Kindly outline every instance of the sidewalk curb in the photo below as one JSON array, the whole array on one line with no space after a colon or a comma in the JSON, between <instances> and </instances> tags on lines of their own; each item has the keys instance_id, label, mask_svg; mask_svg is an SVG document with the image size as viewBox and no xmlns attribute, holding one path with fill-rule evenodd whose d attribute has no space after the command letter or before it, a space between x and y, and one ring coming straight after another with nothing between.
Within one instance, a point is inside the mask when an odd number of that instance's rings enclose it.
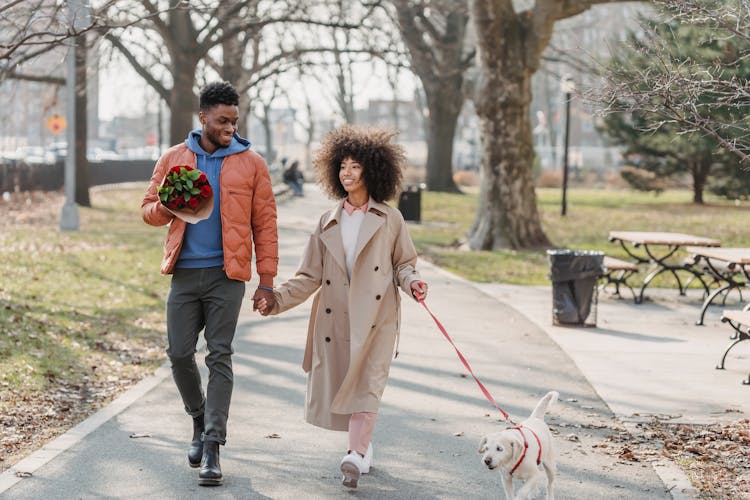
<instances>
[{"instance_id":1,"label":"sidewalk curb","mask_svg":"<svg viewBox=\"0 0 750 500\"><path fill-rule=\"evenodd\" d=\"M669 493L674 500L696 500L700 498L697 490L691 483L689 479L679 466L669 460L662 458L657 462L652 462L652 468L664 485L665 491ZM419 264L430 268L436 272L456 281L474 288L483 294L494 299L491 295L480 288L473 282L442 268L420 258ZM597 393L592 384L592 389L610 410L614 419L626 429L631 435L635 436L640 433L634 424L623 420L614 413L604 399ZM550 340L564 352L566 351L545 331ZM526 317L526 315L511 304L507 305ZM528 318L532 323L537 324L532 318Z\"/></svg>"},{"instance_id":2,"label":"sidewalk curb","mask_svg":"<svg viewBox=\"0 0 750 500\"><path fill-rule=\"evenodd\" d=\"M59 455L72 447L89 434L126 409L136 401L154 388L171 374L170 363L166 361L150 375L140 381L95 413L14 465L0 475L0 495L25 477L29 477L40 468Z\"/></svg>"}]
</instances>

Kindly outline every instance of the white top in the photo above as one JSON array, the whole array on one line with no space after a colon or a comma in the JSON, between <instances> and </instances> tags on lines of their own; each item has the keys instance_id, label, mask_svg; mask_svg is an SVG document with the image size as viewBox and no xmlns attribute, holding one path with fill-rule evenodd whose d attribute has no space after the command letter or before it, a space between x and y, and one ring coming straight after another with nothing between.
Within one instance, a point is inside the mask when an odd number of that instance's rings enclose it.
<instances>
[{"instance_id":1,"label":"white top","mask_svg":"<svg viewBox=\"0 0 750 500\"><path fill-rule=\"evenodd\" d=\"M355 210L350 216L346 211L342 209L341 214L341 232L344 251L345 252L347 273L350 280L353 267L358 236L359 231L365 216L361 210Z\"/></svg>"}]
</instances>

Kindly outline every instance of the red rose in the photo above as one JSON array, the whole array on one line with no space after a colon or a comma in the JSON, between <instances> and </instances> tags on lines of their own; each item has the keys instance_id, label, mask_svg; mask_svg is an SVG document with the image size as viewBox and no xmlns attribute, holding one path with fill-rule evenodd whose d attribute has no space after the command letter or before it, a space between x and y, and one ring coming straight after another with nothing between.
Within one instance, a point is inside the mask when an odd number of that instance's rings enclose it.
<instances>
[{"instance_id":1,"label":"red rose","mask_svg":"<svg viewBox=\"0 0 750 500\"><path fill-rule=\"evenodd\" d=\"M206 184L207 182L207 178L205 174L203 173L202 172L196 182L198 184Z\"/></svg>"},{"instance_id":2,"label":"red rose","mask_svg":"<svg viewBox=\"0 0 750 500\"><path fill-rule=\"evenodd\" d=\"M174 210L174 209L178 209L179 207L180 198L175 198L167 202L167 207Z\"/></svg>"},{"instance_id":3,"label":"red rose","mask_svg":"<svg viewBox=\"0 0 750 500\"><path fill-rule=\"evenodd\" d=\"M199 204L199 199L196 197L191 197L188 201L187 203L190 208L197 208Z\"/></svg>"},{"instance_id":4,"label":"red rose","mask_svg":"<svg viewBox=\"0 0 750 500\"><path fill-rule=\"evenodd\" d=\"M172 168L171 166L170 172L179 174L180 173L180 169L184 167L181 166L173 166Z\"/></svg>"},{"instance_id":5,"label":"red rose","mask_svg":"<svg viewBox=\"0 0 750 500\"><path fill-rule=\"evenodd\" d=\"M207 198L211 195L212 191L211 186L207 184L202 186L201 186L200 190L201 190L200 194L202 198Z\"/></svg>"}]
</instances>

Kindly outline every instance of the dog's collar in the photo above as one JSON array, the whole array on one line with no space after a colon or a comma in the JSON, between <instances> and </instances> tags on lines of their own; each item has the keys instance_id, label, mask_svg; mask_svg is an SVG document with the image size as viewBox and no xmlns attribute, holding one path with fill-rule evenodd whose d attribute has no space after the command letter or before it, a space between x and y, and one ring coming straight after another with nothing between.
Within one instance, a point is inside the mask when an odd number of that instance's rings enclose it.
<instances>
[{"instance_id":1,"label":"dog's collar","mask_svg":"<svg viewBox=\"0 0 750 500\"><path fill-rule=\"evenodd\" d=\"M517 462L511 470L509 474L512 475L517 469L525 459L529 445L521 425L510 428L517 430L521 434L523 441L524 448L521 456ZM541 459L542 451L541 442L538 436L532 429L528 428L536 440L538 445L538 454L536 462L537 466L541 463Z\"/></svg>"}]
</instances>

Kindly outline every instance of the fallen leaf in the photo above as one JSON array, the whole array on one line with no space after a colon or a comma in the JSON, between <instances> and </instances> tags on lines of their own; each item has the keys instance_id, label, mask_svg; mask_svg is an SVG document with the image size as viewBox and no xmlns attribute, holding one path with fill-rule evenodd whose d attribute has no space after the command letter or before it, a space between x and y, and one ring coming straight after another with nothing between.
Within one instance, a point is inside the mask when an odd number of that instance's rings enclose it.
<instances>
[{"instance_id":1,"label":"fallen leaf","mask_svg":"<svg viewBox=\"0 0 750 500\"><path fill-rule=\"evenodd\" d=\"M280 435L276 433L273 433L266 436L264 437L271 439L280 439L281 437Z\"/></svg>"},{"instance_id":2,"label":"fallen leaf","mask_svg":"<svg viewBox=\"0 0 750 500\"><path fill-rule=\"evenodd\" d=\"M152 434L148 433L133 433L129 435L129 438L133 439L142 438L152 437Z\"/></svg>"}]
</instances>

